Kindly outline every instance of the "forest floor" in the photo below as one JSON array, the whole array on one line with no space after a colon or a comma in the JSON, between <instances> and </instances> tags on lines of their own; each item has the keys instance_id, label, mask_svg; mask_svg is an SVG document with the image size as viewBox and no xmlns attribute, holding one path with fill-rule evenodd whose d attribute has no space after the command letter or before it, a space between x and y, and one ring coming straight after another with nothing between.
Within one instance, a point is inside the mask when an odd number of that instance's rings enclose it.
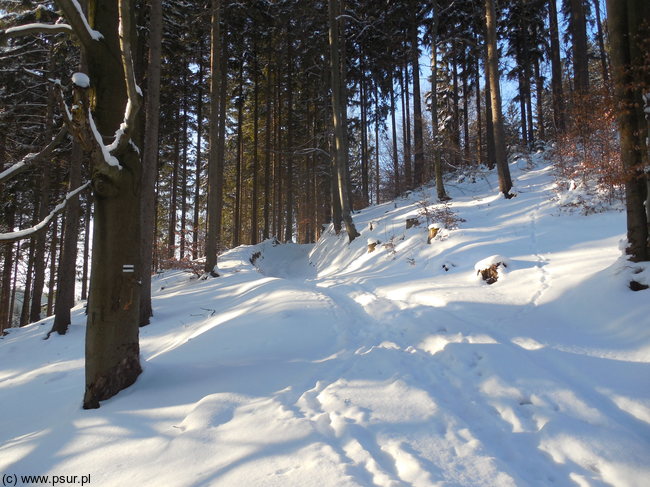
<instances>
[{"instance_id":1,"label":"forest floor","mask_svg":"<svg viewBox=\"0 0 650 487\"><path fill-rule=\"evenodd\" d=\"M568 202L585 201L558 187L552 165L540 155L511 163L517 197L507 200L498 195L495 172L481 172L451 180L447 189L454 199L446 206L435 204L435 188L426 188L353 215L361 237L352 242L329 229L316 245L265 243L235 248L220 257L221 277L202 281L180 271L168 271L154 278L154 320L140 332L143 373L135 384L95 410L82 410L84 335L84 310L77 306L69 334L44 340L50 319L12 331L0 341L0 472L6 485L30 485L21 475L50 475L38 485L54 485L55 476L69 475L68 483L102 486L448 486L643 486L650 477L650 290L634 292L628 288L631 279L650 285L650 268L624 261L619 244L625 233L625 213L615 209L586 215ZM490 286L477 277L477 263L501 261L498 281ZM431 243L427 245L427 223L446 222ZM419 218L421 225L405 229L406 218ZM375 251L367 253L367 242L379 241Z\"/></svg>"}]
</instances>

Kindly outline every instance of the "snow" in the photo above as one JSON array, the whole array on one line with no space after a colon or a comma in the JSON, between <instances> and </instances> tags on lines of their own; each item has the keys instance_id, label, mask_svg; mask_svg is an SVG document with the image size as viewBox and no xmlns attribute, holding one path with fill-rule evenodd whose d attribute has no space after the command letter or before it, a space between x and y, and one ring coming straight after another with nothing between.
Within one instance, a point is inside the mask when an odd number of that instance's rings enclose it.
<instances>
[{"instance_id":1,"label":"snow","mask_svg":"<svg viewBox=\"0 0 650 487\"><path fill-rule=\"evenodd\" d=\"M78 15L82 22L89 35L93 40L98 41L103 39L103 35L99 32L91 28L85 15L82 8L77 0L71 0L72 5L77 11Z\"/></svg>"},{"instance_id":2,"label":"snow","mask_svg":"<svg viewBox=\"0 0 650 487\"><path fill-rule=\"evenodd\" d=\"M363 235L349 244L346 234L336 236L330 228L316 245L278 244L272 240L231 250L219 258L219 278L200 280L180 271L168 271L153 279L155 317L150 325L141 329L141 353L144 371L135 384L95 410L82 411L84 328L83 308L76 307L68 335L43 340L52 319L11 331L0 343L0 472L7 474L90 475L91 485L272 486L642 486L650 479L650 290L632 292L629 281L650 282L650 265L625 261L619 246L625 232L625 214L616 210L587 215L560 210L552 168L539 156L531 166L515 161L510 167L519 195L508 200L497 195L495 174L449 185L450 209L465 220L428 245L425 227L405 228L405 221L417 212L420 193L363 210L353 216ZM476 280L476 263L508 261L507 278L488 286ZM367 253L367 241L381 241L374 253ZM430 201L435 201L435 188L425 188Z\"/></svg>"},{"instance_id":3,"label":"snow","mask_svg":"<svg viewBox=\"0 0 650 487\"><path fill-rule=\"evenodd\" d=\"M82 88L86 88L90 87L90 81L89 77L85 73L77 72L72 75L72 82L77 86Z\"/></svg>"},{"instance_id":4,"label":"snow","mask_svg":"<svg viewBox=\"0 0 650 487\"><path fill-rule=\"evenodd\" d=\"M109 166L115 167L121 170L122 168L117 158L111 154L109 146L104 145L102 137L97 128L93 118L91 110L89 108L88 113L88 119L91 130L95 138L97 143L101 149L104 160Z\"/></svg>"},{"instance_id":5,"label":"snow","mask_svg":"<svg viewBox=\"0 0 650 487\"><path fill-rule=\"evenodd\" d=\"M22 31L37 30L43 31L54 30L58 31L65 30L72 32L71 26L62 23L56 24L32 23L20 25L18 26L10 27L5 30L6 34L14 34L22 32Z\"/></svg>"}]
</instances>

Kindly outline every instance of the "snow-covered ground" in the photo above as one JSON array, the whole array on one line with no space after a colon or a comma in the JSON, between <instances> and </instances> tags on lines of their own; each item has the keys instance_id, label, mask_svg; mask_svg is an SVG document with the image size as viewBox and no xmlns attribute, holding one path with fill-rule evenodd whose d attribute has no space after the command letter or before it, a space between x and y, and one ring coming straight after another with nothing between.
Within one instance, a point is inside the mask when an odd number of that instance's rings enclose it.
<instances>
[{"instance_id":1,"label":"snow-covered ground","mask_svg":"<svg viewBox=\"0 0 650 487\"><path fill-rule=\"evenodd\" d=\"M554 190L553 170L539 157L532 166L523 159L511 165L517 196L509 201L499 196L494 174L450 184L450 215L456 215L458 229L449 221L428 245L427 224L422 207L434 210L435 190L429 188L358 213L353 217L362 236L351 243L329 230L315 246L262 244L234 249L220 258L221 278L200 281L176 271L155 278L155 319L140 332L144 372L135 384L95 410L82 411L84 315L77 307L69 334L44 340L50 320L12 331L0 341L0 472L6 485L21 485L21 475L77 475L76 484L103 486L498 486L650 486L650 291L632 292L627 285L632 278L650 285L650 269L624 262L619 246L625 231L625 213L613 211L587 216L560 210ZM490 286L477 278L476 263L501 261L498 281ZM420 217L421 225L405 230L406 218ZM367 241L380 241L373 253L367 253ZM439 221L445 214L439 210L431 217Z\"/></svg>"}]
</instances>

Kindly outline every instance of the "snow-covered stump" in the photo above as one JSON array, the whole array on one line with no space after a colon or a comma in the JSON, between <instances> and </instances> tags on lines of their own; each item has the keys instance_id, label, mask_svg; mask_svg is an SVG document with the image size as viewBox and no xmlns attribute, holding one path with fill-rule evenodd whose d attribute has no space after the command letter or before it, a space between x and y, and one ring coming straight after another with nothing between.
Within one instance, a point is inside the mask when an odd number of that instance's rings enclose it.
<instances>
[{"instance_id":1,"label":"snow-covered stump","mask_svg":"<svg viewBox=\"0 0 650 487\"><path fill-rule=\"evenodd\" d=\"M428 233L427 244L430 244L432 240L436 237L440 230L440 225L436 223L433 223L428 226Z\"/></svg>"},{"instance_id":2,"label":"snow-covered stump","mask_svg":"<svg viewBox=\"0 0 650 487\"><path fill-rule=\"evenodd\" d=\"M480 278L485 282L490 285L495 283L505 274L505 270L509 267L510 264L508 259L500 255L495 255L479 261L475 265L476 275L481 277Z\"/></svg>"},{"instance_id":3,"label":"snow-covered stump","mask_svg":"<svg viewBox=\"0 0 650 487\"><path fill-rule=\"evenodd\" d=\"M369 238L367 242L367 244L368 248L367 253L371 253L374 252L375 249L379 242L375 239L371 238Z\"/></svg>"}]
</instances>

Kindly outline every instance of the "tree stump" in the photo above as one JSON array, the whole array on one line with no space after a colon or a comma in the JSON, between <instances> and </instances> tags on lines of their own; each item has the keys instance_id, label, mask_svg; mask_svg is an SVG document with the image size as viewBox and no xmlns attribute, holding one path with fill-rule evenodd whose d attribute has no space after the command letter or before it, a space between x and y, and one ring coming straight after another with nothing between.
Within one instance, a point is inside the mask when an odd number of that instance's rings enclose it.
<instances>
[{"instance_id":1,"label":"tree stump","mask_svg":"<svg viewBox=\"0 0 650 487\"><path fill-rule=\"evenodd\" d=\"M413 227L418 226L419 226L420 223L417 217L412 217L414 218L407 218L406 221L406 228L407 230Z\"/></svg>"}]
</instances>

